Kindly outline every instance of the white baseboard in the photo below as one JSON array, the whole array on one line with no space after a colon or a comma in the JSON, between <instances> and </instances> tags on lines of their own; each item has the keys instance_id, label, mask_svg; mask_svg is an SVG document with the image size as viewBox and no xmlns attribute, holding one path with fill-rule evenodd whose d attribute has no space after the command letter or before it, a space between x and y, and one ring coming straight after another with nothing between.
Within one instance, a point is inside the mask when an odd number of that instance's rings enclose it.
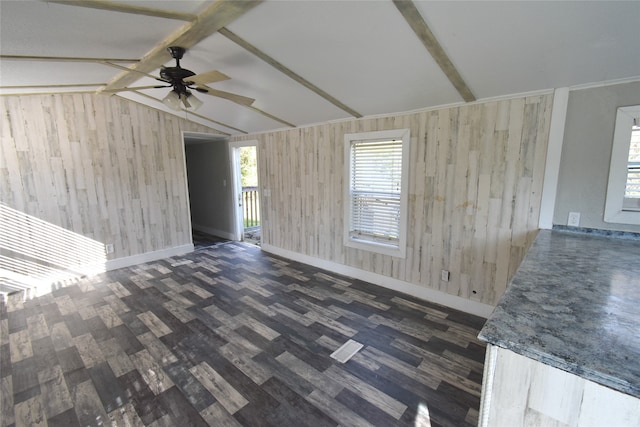
<instances>
[{"instance_id":1,"label":"white baseboard","mask_svg":"<svg viewBox=\"0 0 640 427\"><path fill-rule=\"evenodd\" d=\"M194 244L188 244L179 246L135 255L113 259L106 261L105 266L106 271L132 266L133 265L145 263L169 257L181 255L194 251Z\"/></svg>"},{"instance_id":2,"label":"white baseboard","mask_svg":"<svg viewBox=\"0 0 640 427\"><path fill-rule=\"evenodd\" d=\"M478 316L488 318L494 310L493 306L442 292L389 277L348 266L280 248L267 244L262 244L262 250L279 256L327 270L343 275L365 281L380 286L410 295L423 300L435 303Z\"/></svg>"},{"instance_id":3,"label":"white baseboard","mask_svg":"<svg viewBox=\"0 0 640 427\"><path fill-rule=\"evenodd\" d=\"M205 226L194 224L192 224L192 229L203 232L210 235L220 237L229 240L236 240L236 236L232 233L227 231L224 231Z\"/></svg>"}]
</instances>

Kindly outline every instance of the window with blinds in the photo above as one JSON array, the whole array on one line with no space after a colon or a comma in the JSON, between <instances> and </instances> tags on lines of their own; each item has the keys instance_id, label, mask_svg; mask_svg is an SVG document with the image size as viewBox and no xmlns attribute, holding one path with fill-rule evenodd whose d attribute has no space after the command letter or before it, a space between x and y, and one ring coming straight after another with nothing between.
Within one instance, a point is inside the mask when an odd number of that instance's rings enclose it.
<instances>
[{"instance_id":1,"label":"window with blinds","mask_svg":"<svg viewBox=\"0 0 640 427\"><path fill-rule=\"evenodd\" d=\"M632 127L627 165L627 175L623 205L623 209L632 210L640 210L640 120L634 118L634 123Z\"/></svg>"},{"instance_id":2,"label":"window with blinds","mask_svg":"<svg viewBox=\"0 0 640 427\"><path fill-rule=\"evenodd\" d=\"M397 256L404 256L406 235L406 198L409 131L405 130L373 132L361 134L349 134L345 136L345 153L347 168L345 168L346 183L345 190L346 201L345 210L345 245Z\"/></svg>"},{"instance_id":3,"label":"window with blinds","mask_svg":"<svg viewBox=\"0 0 640 427\"><path fill-rule=\"evenodd\" d=\"M640 225L640 104L631 106L621 107L617 109L612 148L604 214L604 221L611 223L629 224Z\"/></svg>"}]
</instances>

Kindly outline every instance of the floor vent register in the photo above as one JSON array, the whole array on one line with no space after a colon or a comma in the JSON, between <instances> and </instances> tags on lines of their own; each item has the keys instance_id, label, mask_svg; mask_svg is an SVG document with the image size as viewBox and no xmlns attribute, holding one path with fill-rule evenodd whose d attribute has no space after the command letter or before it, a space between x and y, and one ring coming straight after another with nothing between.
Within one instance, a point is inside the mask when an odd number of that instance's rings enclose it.
<instances>
[{"instance_id":1,"label":"floor vent register","mask_svg":"<svg viewBox=\"0 0 640 427\"><path fill-rule=\"evenodd\" d=\"M353 357L364 345L351 339L348 341L331 354L330 357L342 363L345 363Z\"/></svg>"}]
</instances>

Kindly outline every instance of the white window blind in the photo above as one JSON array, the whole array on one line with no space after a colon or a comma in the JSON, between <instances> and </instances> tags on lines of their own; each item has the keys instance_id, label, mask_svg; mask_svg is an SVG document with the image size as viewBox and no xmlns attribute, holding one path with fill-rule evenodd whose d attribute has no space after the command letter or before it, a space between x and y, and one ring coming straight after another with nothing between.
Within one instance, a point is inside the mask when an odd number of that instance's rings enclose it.
<instances>
[{"instance_id":1,"label":"white window blind","mask_svg":"<svg viewBox=\"0 0 640 427\"><path fill-rule=\"evenodd\" d=\"M352 141L351 146L350 206L351 210L350 236L356 239L367 240L397 246L400 235L400 220L402 177L402 140L382 140L380 141Z\"/></svg>"},{"instance_id":2,"label":"white window blind","mask_svg":"<svg viewBox=\"0 0 640 427\"><path fill-rule=\"evenodd\" d=\"M630 209L640 209L640 123L636 124L639 120L635 118L631 134L627 167L627 174L624 197L623 208Z\"/></svg>"},{"instance_id":3,"label":"white window blind","mask_svg":"<svg viewBox=\"0 0 640 427\"><path fill-rule=\"evenodd\" d=\"M407 236L410 136L410 129L396 129L390 130L344 134L344 227L343 232L344 246L401 258L406 256Z\"/></svg>"}]
</instances>

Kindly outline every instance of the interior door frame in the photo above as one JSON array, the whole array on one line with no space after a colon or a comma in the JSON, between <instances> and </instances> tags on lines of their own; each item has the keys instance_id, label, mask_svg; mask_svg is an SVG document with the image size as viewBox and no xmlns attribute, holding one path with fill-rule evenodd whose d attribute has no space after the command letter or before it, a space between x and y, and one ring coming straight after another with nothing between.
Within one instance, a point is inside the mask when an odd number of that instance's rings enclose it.
<instances>
[{"instance_id":1,"label":"interior door frame","mask_svg":"<svg viewBox=\"0 0 640 427\"><path fill-rule=\"evenodd\" d=\"M258 140L249 140L245 141L237 141L229 142L229 147L231 179L233 191L233 218L234 222L233 227L234 240L241 241L244 237L244 222L241 197L242 193L240 155L240 148L254 146L256 147L256 152L258 183L258 188L260 193L260 175L258 145ZM261 204L258 205L259 217L262 218L261 211Z\"/></svg>"},{"instance_id":2,"label":"interior door frame","mask_svg":"<svg viewBox=\"0 0 640 427\"><path fill-rule=\"evenodd\" d=\"M181 131L182 141L181 145L183 162L183 171L185 182L185 191L186 197L188 218L189 242L193 247L193 236L192 232L193 228L192 212L192 203L198 203L198 199L192 199L189 189L189 168L187 164L187 145L190 141L194 142L199 141L203 143L228 143L229 139L228 137L218 134L202 132L186 131ZM224 237L222 234L220 237Z\"/></svg>"}]
</instances>

